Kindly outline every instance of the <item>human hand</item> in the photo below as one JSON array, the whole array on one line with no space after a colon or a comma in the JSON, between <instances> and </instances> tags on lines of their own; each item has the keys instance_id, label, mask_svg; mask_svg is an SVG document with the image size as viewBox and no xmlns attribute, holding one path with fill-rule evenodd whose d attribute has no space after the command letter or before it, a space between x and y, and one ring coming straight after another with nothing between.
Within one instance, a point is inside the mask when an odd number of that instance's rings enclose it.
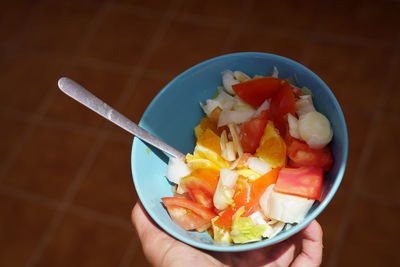
<instances>
[{"instance_id":1,"label":"human hand","mask_svg":"<svg viewBox=\"0 0 400 267\"><path fill-rule=\"evenodd\" d=\"M145 256L152 265L158 267L192 266L194 264L199 267L206 266L289 266L300 267L304 266L309 267L320 266L322 259L322 229L316 220L312 221L306 228L294 236L278 244L272 246L244 252L228 253L224 253L212 252L200 250L185 244L173 238L156 226L148 216L140 202L138 202L132 210L132 222L136 229L142 245Z\"/></svg>"}]
</instances>

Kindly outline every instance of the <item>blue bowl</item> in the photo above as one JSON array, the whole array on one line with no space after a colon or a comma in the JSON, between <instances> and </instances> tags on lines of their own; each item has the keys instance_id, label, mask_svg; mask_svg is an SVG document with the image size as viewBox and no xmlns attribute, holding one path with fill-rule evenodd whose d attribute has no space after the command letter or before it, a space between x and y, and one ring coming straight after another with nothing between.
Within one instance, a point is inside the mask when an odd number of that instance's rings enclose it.
<instances>
[{"instance_id":1,"label":"blue bowl","mask_svg":"<svg viewBox=\"0 0 400 267\"><path fill-rule=\"evenodd\" d=\"M277 243L286 239L300 231L322 212L335 194L341 182L345 170L348 152L348 138L345 120L341 109L334 95L326 84L314 73L304 66L292 60L277 55L253 52L244 52L224 55L205 61L190 68L178 76L163 88L147 108L140 122L141 126L185 154L193 151L195 144L193 129L204 115L200 107L199 102L209 99L215 94L217 86L221 86L221 72L228 69L233 70L239 70L249 75L270 75L275 65L279 71L279 77L284 78L296 75L298 86L306 86L312 90L316 108L330 120L334 132L333 139L330 145L334 158L334 164L332 170L326 173L321 202L315 203L304 220L300 223L283 231L273 238L246 244L229 244L223 245L214 241L207 232L203 233L183 230L173 222L161 202L162 197L173 196L171 185L165 177L168 160L166 155L135 137L132 149L132 158L131 162L134 184L138 195L145 209L152 218L161 228L172 236L181 241L198 248L214 251L231 252L251 250Z\"/></svg>"}]
</instances>

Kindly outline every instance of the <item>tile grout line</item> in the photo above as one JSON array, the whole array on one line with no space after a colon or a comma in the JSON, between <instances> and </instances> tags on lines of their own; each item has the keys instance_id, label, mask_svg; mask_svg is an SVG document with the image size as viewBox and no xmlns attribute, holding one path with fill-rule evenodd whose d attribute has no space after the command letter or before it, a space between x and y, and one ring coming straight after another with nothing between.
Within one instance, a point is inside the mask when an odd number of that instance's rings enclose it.
<instances>
[{"instance_id":1,"label":"tile grout line","mask_svg":"<svg viewBox=\"0 0 400 267\"><path fill-rule=\"evenodd\" d=\"M379 97L376 109L370 122L366 136L365 142L365 146L359 160L354 177L349 192L349 197L346 202L345 206L346 206L342 219L339 225L339 233L330 258L327 267L337 267L339 259L349 226L353 210L354 210L356 202L360 195L357 189L362 180L362 178L365 172L365 167L372 152L375 144L375 139L378 129L374 126L380 117L380 110L383 106L387 98L390 94L390 85L394 83L396 76L396 71L399 67L397 62L400 58L400 51L396 50L396 48L400 43L400 34L399 34L393 48L393 56L389 66L387 75L382 87L383 89Z\"/></svg>"},{"instance_id":2,"label":"tile grout line","mask_svg":"<svg viewBox=\"0 0 400 267\"><path fill-rule=\"evenodd\" d=\"M73 199L83 179L92 165L97 155L104 143L107 137L111 132L110 128L106 127L105 131L100 133L92 148L86 157L74 180L65 194L61 205L51 221L46 232L43 236L38 245L32 254L26 265L28 267L36 266L40 258L43 254L53 235L57 228L61 223L65 212L68 208L72 199ZM143 75L146 66L151 58L151 54L157 45L167 28L165 25L161 24L160 30L154 33L153 37L150 42L150 44L139 61L139 65L143 66L132 73L131 80L121 94L115 106L121 106L127 101L126 97L130 95L130 90L131 86L136 84L141 75ZM171 12L167 12L166 17L169 18ZM171 3L180 3L180 0ZM85 44L80 47L84 48Z\"/></svg>"}]
</instances>

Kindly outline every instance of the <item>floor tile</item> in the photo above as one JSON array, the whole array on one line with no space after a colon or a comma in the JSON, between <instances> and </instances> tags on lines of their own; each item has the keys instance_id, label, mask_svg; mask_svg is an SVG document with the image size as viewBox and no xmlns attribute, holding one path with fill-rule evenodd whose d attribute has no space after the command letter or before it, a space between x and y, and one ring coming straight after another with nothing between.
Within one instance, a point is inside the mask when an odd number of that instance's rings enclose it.
<instances>
[{"instance_id":1,"label":"floor tile","mask_svg":"<svg viewBox=\"0 0 400 267\"><path fill-rule=\"evenodd\" d=\"M118 143L111 141L107 141L100 152L82 184L72 204L82 206L101 212L120 217L130 222L130 214L133 207L137 200L137 196L134 187L132 179L130 163L130 157L131 145Z\"/></svg>"},{"instance_id":2,"label":"floor tile","mask_svg":"<svg viewBox=\"0 0 400 267\"><path fill-rule=\"evenodd\" d=\"M304 50L307 43L308 36L305 34L293 33L295 34L288 34L277 31L272 31L257 29L249 28L251 29L243 29L233 44L229 49L229 52L244 52L248 51L255 52L263 52L276 54L296 60L301 61L304 54Z\"/></svg>"},{"instance_id":3,"label":"floor tile","mask_svg":"<svg viewBox=\"0 0 400 267\"><path fill-rule=\"evenodd\" d=\"M88 153L94 141L93 136L40 125L30 138L27 141L12 167L6 175L4 182L5 184L49 197L58 199L62 198L64 193L74 178L85 157Z\"/></svg>"},{"instance_id":4,"label":"floor tile","mask_svg":"<svg viewBox=\"0 0 400 267\"><path fill-rule=\"evenodd\" d=\"M64 73L59 75L69 77L83 86L95 95L113 107L118 109L115 105L126 85L129 78L129 74L106 70L102 68L90 67L81 64L76 66L68 73ZM52 119L74 123L86 126L90 126L97 127L108 122L106 120L69 97L60 91L59 90L54 100L50 106L45 116Z\"/></svg>"},{"instance_id":5,"label":"floor tile","mask_svg":"<svg viewBox=\"0 0 400 267\"><path fill-rule=\"evenodd\" d=\"M320 5L320 1L312 0L314 1L300 1L294 0L288 1L268 0L270 1L260 0L255 0L253 6L253 7L248 17L247 27L248 29L256 27L262 29L266 29L270 28L275 30L290 31L288 32L297 31L310 31L315 25Z\"/></svg>"},{"instance_id":6,"label":"floor tile","mask_svg":"<svg viewBox=\"0 0 400 267\"><path fill-rule=\"evenodd\" d=\"M234 25L239 20L243 17L243 11L246 5L246 1L240 0L222 0L218 1L208 0L190 0L188 1L183 1L182 7L180 8L178 13L177 18L182 19L189 18L193 18L209 22L219 26L223 26L228 27Z\"/></svg>"},{"instance_id":7,"label":"floor tile","mask_svg":"<svg viewBox=\"0 0 400 267\"><path fill-rule=\"evenodd\" d=\"M22 111L33 113L41 106L42 102L46 95L51 90L56 90L57 81L63 73L70 71L69 62L49 56L41 55L37 55L25 52L14 52L6 55L0 63L0 79L2 82L2 88L0 91L0 106L16 109Z\"/></svg>"},{"instance_id":8,"label":"floor tile","mask_svg":"<svg viewBox=\"0 0 400 267\"><path fill-rule=\"evenodd\" d=\"M8 267L24 266L42 236L45 232L53 214L53 210L49 208L26 201L0 194L0 214L2 214L0 222L0 266L10 266Z\"/></svg>"},{"instance_id":9,"label":"floor tile","mask_svg":"<svg viewBox=\"0 0 400 267\"><path fill-rule=\"evenodd\" d=\"M0 168L12 152L19 141L21 136L28 125L28 123L11 117L4 114L0 112L0 125L2 125L8 130L4 131L0 131L0 141L1 139L0 146Z\"/></svg>"},{"instance_id":10,"label":"floor tile","mask_svg":"<svg viewBox=\"0 0 400 267\"><path fill-rule=\"evenodd\" d=\"M330 87L338 99L339 103L354 108L362 109L366 111L375 110L381 92L380 88L385 86L384 82L386 78L387 71L383 68L377 68L377 66L387 66L387 58L391 58L393 52L390 47L383 45L370 45L342 44L325 41L316 41L311 46L311 53L308 67L319 75Z\"/></svg>"},{"instance_id":11,"label":"floor tile","mask_svg":"<svg viewBox=\"0 0 400 267\"><path fill-rule=\"evenodd\" d=\"M107 13L98 29L91 40L86 51L84 51L82 55L101 60L128 65L137 64L145 51L154 32L158 26L161 18L157 16L143 16L131 11L122 9L110 9Z\"/></svg>"},{"instance_id":12,"label":"floor tile","mask_svg":"<svg viewBox=\"0 0 400 267\"><path fill-rule=\"evenodd\" d=\"M399 195L400 181L398 175L398 146L393 144L400 134L400 122L387 120L383 119L378 121L374 127L378 133L373 141L373 149L369 156L364 172L364 176L361 181L359 190L372 194L385 199L388 201L393 200L400 204L400 193Z\"/></svg>"},{"instance_id":13,"label":"floor tile","mask_svg":"<svg viewBox=\"0 0 400 267\"><path fill-rule=\"evenodd\" d=\"M211 27L209 26L175 21L170 25L169 29L165 34L163 38L159 43L157 48L153 55L149 65L150 69L152 69L176 75L188 68L207 59L211 58L220 54L228 34L228 30Z\"/></svg>"},{"instance_id":14,"label":"floor tile","mask_svg":"<svg viewBox=\"0 0 400 267\"><path fill-rule=\"evenodd\" d=\"M67 213L62 222L54 234L51 241L48 245L38 263L37 266L57 266L61 267L66 266L80 266L84 267L95 266L99 267L104 266L118 266L132 238L134 232L108 225L102 223L83 216L73 215Z\"/></svg>"},{"instance_id":15,"label":"floor tile","mask_svg":"<svg viewBox=\"0 0 400 267\"><path fill-rule=\"evenodd\" d=\"M26 24L35 10L35 5L34 1L19 0L17 1L11 1L3 2L0 11L0 37L1 35L0 43L4 43L9 42L16 41L16 38L20 37L20 34L25 30Z\"/></svg>"},{"instance_id":16,"label":"floor tile","mask_svg":"<svg viewBox=\"0 0 400 267\"><path fill-rule=\"evenodd\" d=\"M98 10L97 8L87 7L76 5L62 1L50 1L31 25L29 29L23 37L23 47L43 52L47 52L66 55L74 55L80 47L83 39L87 34L91 25L91 22L97 14Z\"/></svg>"},{"instance_id":17,"label":"floor tile","mask_svg":"<svg viewBox=\"0 0 400 267\"><path fill-rule=\"evenodd\" d=\"M338 266L400 266L400 260L397 249L393 249L398 247L398 238L400 235L400 231L398 226L398 222L400 218L400 207L385 206L366 200L361 199L357 202L353 212L349 228L346 235L345 241L343 242L342 253L340 257Z\"/></svg>"},{"instance_id":18,"label":"floor tile","mask_svg":"<svg viewBox=\"0 0 400 267\"><path fill-rule=\"evenodd\" d=\"M384 1L362 0L348 1L342 0L340 1L331 1L322 12L326 14L320 25L321 32L325 32L343 35L349 37L358 37L382 40L394 40L400 31L398 24L398 14L400 11L400 3L397 1Z\"/></svg>"}]
</instances>

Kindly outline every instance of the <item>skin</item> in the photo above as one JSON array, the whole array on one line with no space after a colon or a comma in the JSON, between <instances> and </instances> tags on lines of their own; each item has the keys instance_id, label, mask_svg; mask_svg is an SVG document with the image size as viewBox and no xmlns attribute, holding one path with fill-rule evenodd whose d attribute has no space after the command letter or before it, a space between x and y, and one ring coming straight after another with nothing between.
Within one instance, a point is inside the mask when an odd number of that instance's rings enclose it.
<instances>
[{"instance_id":1,"label":"skin","mask_svg":"<svg viewBox=\"0 0 400 267\"><path fill-rule=\"evenodd\" d=\"M133 209L131 219L140 239L144 253L149 262L154 266L160 267L185 266L192 266L195 262L197 267L210 266L251 266L255 267L268 266L275 266L279 267L288 266L300 267L304 266L309 267L320 266L322 259L322 230L318 222L314 220L304 229L294 236L276 245L268 247L250 251L234 253L221 253L205 251L194 248L179 241L173 238L157 227L148 216L140 202L138 202Z\"/></svg>"}]
</instances>

